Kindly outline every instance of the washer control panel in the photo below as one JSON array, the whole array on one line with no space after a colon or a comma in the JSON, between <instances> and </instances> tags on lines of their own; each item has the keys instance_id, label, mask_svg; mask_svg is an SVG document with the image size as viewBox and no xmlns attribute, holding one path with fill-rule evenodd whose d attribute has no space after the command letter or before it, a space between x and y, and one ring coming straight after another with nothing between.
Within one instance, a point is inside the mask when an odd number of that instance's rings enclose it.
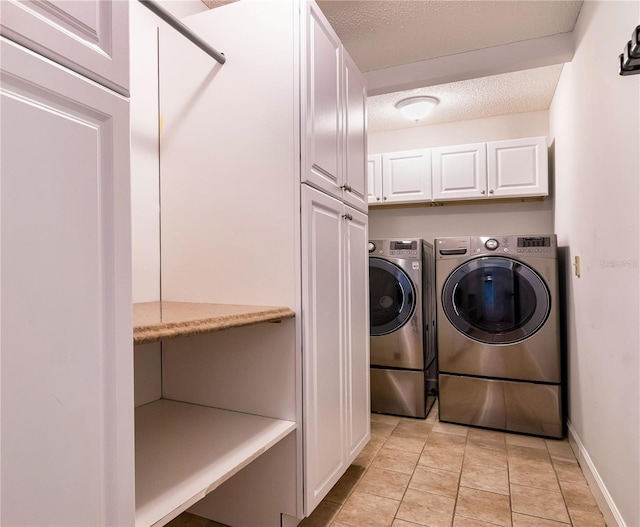
<instances>
[{"instance_id":1,"label":"washer control panel","mask_svg":"<svg viewBox=\"0 0 640 527\"><path fill-rule=\"evenodd\" d=\"M389 257L391 256L406 259L418 259L421 257L422 245L422 240L418 239L411 239L407 240L370 240L368 246L368 251L371 256L384 256Z\"/></svg>"}]
</instances>

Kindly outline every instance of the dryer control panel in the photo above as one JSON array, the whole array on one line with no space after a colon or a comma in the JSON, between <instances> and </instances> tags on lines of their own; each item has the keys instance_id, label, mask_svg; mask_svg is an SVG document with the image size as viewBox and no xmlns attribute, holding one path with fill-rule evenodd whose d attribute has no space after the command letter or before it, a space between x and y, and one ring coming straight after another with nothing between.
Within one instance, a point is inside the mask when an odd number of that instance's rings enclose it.
<instances>
[{"instance_id":1,"label":"dryer control panel","mask_svg":"<svg viewBox=\"0 0 640 527\"><path fill-rule=\"evenodd\" d=\"M500 255L516 257L535 256L535 257L552 258L556 258L556 236L551 234L546 235L520 235L484 236L470 237L471 243L471 256L488 255Z\"/></svg>"},{"instance_id":2,"label":"dryer control panel","mask_svg":"<svg viewBox=\"0 0 640 527\"><path fill-rule=\"evenodd\" d=\"M436 259L468 258L476 256L493 255L499 255L517 257L533 256L547 258L555 258L557 253L556 248L556 237L553 233L543 235L503 235L436 238Z\"/></svg>"}]
</instances>

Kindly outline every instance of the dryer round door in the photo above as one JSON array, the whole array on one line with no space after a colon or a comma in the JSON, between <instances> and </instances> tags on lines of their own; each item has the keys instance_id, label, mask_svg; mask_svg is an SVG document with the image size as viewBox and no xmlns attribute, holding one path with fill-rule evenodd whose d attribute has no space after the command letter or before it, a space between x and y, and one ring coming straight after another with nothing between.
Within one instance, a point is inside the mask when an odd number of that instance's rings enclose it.
<instances>
[{"instance_id":1,"label":"dryer round door","mask_svg":"<svg viewBox=\"0 0 640 527\"><path fill-rule=\"evenodd\" d=\"M503 345L514 343L531 337L543 326L549 314L551 306L550 294L546 285L537 272L522 262L504 257L479 257L461 265L453 271L444 284L442 294L442 305L443 311L453 326L463 334L474 340L488 344Z\"/></svg>"},{"instance_id":2,"label":"dryer round door","mask_svg":"<svg viewBox=\"0 0 640 527\"><path fill-rule=\"evenodd\" d=\"M370 306L370 336L377 336L385 335L396 331L406 324L413 314L416 306L416 293L414 285L406 273L398 266L387 260L375 257L369 258Z\"/></svg>"}]
</instances>

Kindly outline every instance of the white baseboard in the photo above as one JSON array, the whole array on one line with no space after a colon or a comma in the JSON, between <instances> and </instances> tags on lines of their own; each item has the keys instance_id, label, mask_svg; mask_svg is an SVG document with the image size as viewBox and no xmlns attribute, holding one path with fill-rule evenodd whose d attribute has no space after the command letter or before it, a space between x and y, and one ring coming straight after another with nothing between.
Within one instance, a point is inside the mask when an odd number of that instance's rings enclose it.
<instances>
[{"instance_id":1,"label":"white baseboard","mask_svg":"<svg viewBox=\"0 0 640 527\"><path fill-rule=\"evenodd\" d=\"M597 470L587 451L576 432L571 423L567 421L569 443L577 458L582 471L586 479L608 527L628 527L613 500Z\"/></svg>"}]
</instances>

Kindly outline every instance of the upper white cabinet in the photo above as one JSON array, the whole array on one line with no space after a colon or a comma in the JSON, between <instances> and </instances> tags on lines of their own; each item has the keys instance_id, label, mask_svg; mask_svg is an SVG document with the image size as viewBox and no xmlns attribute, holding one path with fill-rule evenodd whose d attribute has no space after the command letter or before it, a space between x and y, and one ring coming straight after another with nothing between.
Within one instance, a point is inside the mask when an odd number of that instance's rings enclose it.
<instances>
[{"instance_id":1,"label":"upper white cabinet","mask_svg":"<svg viewBox=\"0 0 640 527\"><path fill-rule=\"evenodd\" d=\"M38 526L103 526L134 525L133 387L129 170L129 104L126 99L2 37L0 41L2 58L0 100L2 146L1 158L1 316L2 338L0 357L2 374L1 437L2 453L1 498L2 524Z\"/></svg>"},{"instance_id":2,"label":"upper white cabinet","mask_svg":"<svg viewBox=\"0 0 640 527\"><path fill-rule=\"evenodd\" d=\"M342 145L342 47L339 39L329 24L324 22L324 16L317 5L313 3L305 3L308 10L306 44L306 76L305 140L303 180L337 197L341 197L343 184Z\"/></svg>"},{"instance_id":3,"label":"upper white cabinet","mask_svg":"<svg viewBox=\"0 0 640 527\"><path fill-rule=\"evenodd\" d=\"M382 199L382 154L374 154L368 156L367 167L368 193L368 203L379 204Z\"/></svg>"},{"instance_id":4,"label":"upper white cabinet","mask_svg":"<svg viewBox=\"0 0 640 527\"><path fill-rule=\"evenodd\" d=\"M431 151L427 149L415 150L391 153L382 155L382 203L403 203L419 201L428 201L432 200L431 177Z\"/></svg>"},{"instance_id":5,"label":"upper white cabinet","mask_svg":"<svg viewBox=\"0 0 640 527\"><path fill-rule=\"evenodd\" d=\"M496 198L516 198L548 195L548 151L545 137L529 138L443 147L372 155L368 156L369 204L378 204L441 201L480 200Z\"/></svg>"},{"instance_id":6,"label":"upper white cabinet","mask_svg":"<svg viewBox=\"0 0 640 527\"><path fill-rule=\"evenodd\" d=\"M366 156L366 86L364 78L344 49L339 39L315 2L303 2L306 10L305 59L302 64L303 78L303 135L305 147L302 153L303 162L301 180L340 199L363 211L367 211L365 162Z\"/></svg>"},{"instance_id":7,"label":"upper white cabinet","mask_svg":"<svg viewBox=\"0 0 640 527\"><path fill-rule=\"evenodd\" d=\"M121 94L128 95L129 87L129 42L128 27L129 6L127 1L63 0L36 1L31 0L3 0L0 4L0 34Z\"/></svg>"},{"instance_id":8,"label":"upper white cabinet","mask_svg":"<svg viewBox=\"0 0 640 527\"><path fill-rule=\"evenodd\" d=\"M343 111L344 133L344 191L343 198L345 202L362 211L367 211L368 205L367 192L367 176L365 172L366 149L366 82L363 76L347 52L343 50L344 74L344 106Z\"/></svg>"},{"instance_id":9,"label":"upper white cabinet","mask_svg":"<svg viewBox=\"0 0 640 527\"><path fill-rule=\"evenodd\" d=\"M501 141L487 143L487 169L489 193L496 197L548 196L548 154L546 138L542 137L531 138Z\"/></svg>"},{"instance_id":10,"label":"upper white cabinet","mask_svg":"<svg viewBox=\"0 0 640 527\"><path fill-rule=\"evenodd\" d=\"M486 150L485 143L436 148L432 149L433 177L433 200L479 199L487 195L486 166Z\"/></svg>"}]
</instances>

